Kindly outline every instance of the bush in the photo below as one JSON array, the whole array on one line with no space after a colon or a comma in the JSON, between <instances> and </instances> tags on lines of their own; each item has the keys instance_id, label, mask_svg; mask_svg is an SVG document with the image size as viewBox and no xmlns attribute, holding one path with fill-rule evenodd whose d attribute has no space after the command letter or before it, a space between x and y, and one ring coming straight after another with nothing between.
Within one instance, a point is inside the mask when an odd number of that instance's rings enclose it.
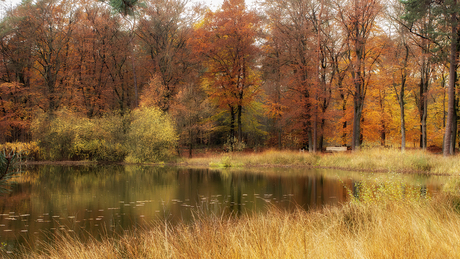
<instances>
[{"instance_id":1,"label":"bush","mask_svg":"<svg viewBox=\"0 0 460 259\"><path fill-rule=\"evenodd\" d=\"M143 107L123 116L114 114L98 118L90 119L71 111L61 110L52 115L46 114L41 114L33 121L32 128L33 134L40 148L40 158L48 160L62 160L66 159L79 160L113 161L142 162L157 162L173 158L178 138L171 119L157 108L149 108Z\"/></svg>"},{"instance_id":2,"label":"bush","mask_svg":"<svg viewBox=\"0 0 460 259\"><path fill-rule=\"evenodd\" d=\"M24 160L37 160L39 156L39 147L37 142L31 142L27 143L21 142L16 142L12 143L8 143L0 144L0 150L1 150L7 153L11 153L12 152L21 154L21 159Z\"/></svg>"},{"instance_id":3,"label":"bush","mask_svg":"<svg viewBox=\"0 0 460 259\"><path fill-rule=\"evenodd\" d=\"M48 160L63 160L67 159L76 160L122 161L127 153L123 146L124 138L122 137L126 118L118 115L111 115L101 118L93 119L89 119L76 113L66 110L60 110L51 116L48 114L39 114L32 124L32 131L40 149L40 158Z\"/></svg>"},{"instance_id":4,"label":"bush","mask_svg":"<svg viewBox=\"0 0 460 259\"><path fill-rule=\"evenodd\" d=\"M77 136L73 147L73 151L79 159L85 159L103 161L123 161L128 152L125 147L126 137L126 131L128 130L129 122L129 116L124 116L113 114L90 120L87 124L87 128L81 128L83 129L81 134Z\"/></svg>"},{"instance_id":5,"label":"bush","mask_svg":"<svg viewBox=\"0 0 460 259\"><path fill-rule=\"evenodd\" d=\"M174 155L174 151L177 145L178 137L175 131L172 121L169 117L156 107L142 107L139 109L134 111L132 115L132 120L127 143L129 154L125 161L130 162L156 162L171 159Z\"/></svg>"}]
</instances>

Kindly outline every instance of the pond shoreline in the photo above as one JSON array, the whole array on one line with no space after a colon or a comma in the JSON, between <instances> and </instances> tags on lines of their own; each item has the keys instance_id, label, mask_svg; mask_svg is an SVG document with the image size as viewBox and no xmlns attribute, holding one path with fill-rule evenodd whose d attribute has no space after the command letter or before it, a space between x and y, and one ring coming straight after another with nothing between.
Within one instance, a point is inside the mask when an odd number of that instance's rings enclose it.
<instances>
[{"instance_id":1,"label":"pond shoreline","mask_svg":"<svg viewBox=\"0 0 460 259\"><path fill-rule=\"evenodd\" d=\"M72 166L97 165L105 165L109 164L120 165L164 166L171 166L191 168L226 169L239 170L249 168L285 168L328 169L356 172L389 173L412 174L440 176L460 176L450 173L431 170L418 170L410 168L386 168L376 166L375 168L359 167L353 164L349 166L328 165L328 161L324 162L320 165L295 161L291 163L266 163L255 161L246 161L242 163L233 163L222 165L220 161L231 156L230 160L240 160L245 154L233 153L235 154L223 154L208 156L197 158L186 158L184 162L154 163L150 162L142 163L115 162L99 161L73 161L69 160L65 161L25 161L20 164L27 165L49 165ZM314 154L307 153L307 156L313 156L321 158L332 157L338 157L342 159L349 160L353 160L353 153L347 152L343 154L318 153ZM263 157L264 153L251 153L249 157ZM432 154L427 154L432 159L438 160L440 155ZM295 152L288 152L288 154L299 155ZM366 158L371 161L374 158ZM279 152L281 154L287 152Z\"/></svg>"}]
</instances>

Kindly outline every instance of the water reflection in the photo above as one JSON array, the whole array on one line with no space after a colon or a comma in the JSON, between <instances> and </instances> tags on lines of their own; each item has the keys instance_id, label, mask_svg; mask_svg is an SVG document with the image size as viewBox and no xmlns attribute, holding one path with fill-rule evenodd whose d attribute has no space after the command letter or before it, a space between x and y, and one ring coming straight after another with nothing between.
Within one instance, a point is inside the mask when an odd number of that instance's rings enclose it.
<instances>
[{"instance_id":1,"label":"water reflection","mask_svg":"<svg viewBox=\"0 0 460 259\"><path fill-rule=\"evenodd\" d=\"M8 196L3 196L0 201L0 241L7 244L7 249L11 249L24 242L32 246L44 238L44 232L52 233L58 231L75 234L83 239L89 235L99 237L103 234L120 233L136 225L144 225L156 220L166 220L172 223L179 221L191 221L196 210L204 213L240 215L244 213L257 213L265 211L270 206L291 210L300 206L306 210L325 205L335 205L347 200L347 189L353 189L354 184L358 179L346 172L302 169L295 172L263 174L243 172L223 172L208 170L185 169L168 167L130 166L109 165L105 166L46 166L31 167ZM428 179L418 179L414 181L424 182L424 192L436 190L436 184L427 185Z\"/></svg>"}]
</instances>

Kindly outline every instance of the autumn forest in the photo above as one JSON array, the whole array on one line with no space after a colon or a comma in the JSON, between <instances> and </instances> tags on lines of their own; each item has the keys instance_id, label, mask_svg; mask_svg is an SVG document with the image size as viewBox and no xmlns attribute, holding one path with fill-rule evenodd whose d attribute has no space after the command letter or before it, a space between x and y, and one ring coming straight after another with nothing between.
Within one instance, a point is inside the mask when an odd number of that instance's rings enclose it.
<instances>
[{"instance_id":1,"label":"autumn forest","mask_svg":"<svg viewBox=\"0 0 460 259\"><path fill-rule=\"evenodd\" d=\"M257 8L246 6L243 0L226 0L215 12L204 5L197 5L181 0L66 0L30 0L4 12L0 22L0 143L37 141L53 135L45 133L53 120L76 125L81 121L95 121L96 127L103 128L109 121L114 128L129 122L130 132L127 139L133 143L137 136L133 129L143 128L146 120L165 118L159 123L174 132L172 140L177 151L192 154L192 149L207 147L233 149L264 148L322 150L327 146L348 146L354 150L367 146L380 146L400 148L443 148L445 154L452 154L460 142L458 125L460 112L457 78L460 32L457 19L460 4L455 0L434 1L402 0L265 0L257 4ZM108 118L119 118L119 123Z\"/></svg>"}]
</instances>

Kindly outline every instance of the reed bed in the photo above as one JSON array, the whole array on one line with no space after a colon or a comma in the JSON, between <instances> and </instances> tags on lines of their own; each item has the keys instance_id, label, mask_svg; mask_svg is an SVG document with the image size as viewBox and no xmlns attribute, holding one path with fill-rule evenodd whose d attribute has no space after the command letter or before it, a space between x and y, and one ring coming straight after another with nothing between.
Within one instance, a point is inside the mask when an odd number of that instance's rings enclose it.
<instances>
[{"instance_id":1,"label":"reed bed","mask_svg":"<svg viewBox=\"0 0 460 259\"><path fill-rule=\"evenodd\" d=\"M322 167L361 171L407 172L449 175L460 175L460 160L458 155L446 157L420 150L408 150L404 152L394 149L386 149L374 148L372 149L366 149L356 152L320 153L313 153L294 151L282 151L270 150L260 153L233 153L215 154L205 157L188 159L182 164L189 166L208 166L220 168L237 167L291 166L297 166Z\"/></svg>"},{"instance_id":2,"label":"reed bed","mask_svg":"<svg viewBox=\"0 0 460 259\"><path fill-rule=\"evenodd\" d=\"M23 249L20 253L7 255L11 258L190 258L460 258L460 217L455 205L455 199L444 195L435 199L417 200L398 200L386 203L374 202L351 202L339 207L330 207L314 211L297 210L293 212L280 211L274 208L265 214L239 217L223 217L198 215L194 223L171 226L166 222L159 221L146 228L131 231L120 237L82 242L76 238L65 234L55 236L56 242L52 244L42 244L40 249L34 250Z\"/></svg>"}]
</instances>

